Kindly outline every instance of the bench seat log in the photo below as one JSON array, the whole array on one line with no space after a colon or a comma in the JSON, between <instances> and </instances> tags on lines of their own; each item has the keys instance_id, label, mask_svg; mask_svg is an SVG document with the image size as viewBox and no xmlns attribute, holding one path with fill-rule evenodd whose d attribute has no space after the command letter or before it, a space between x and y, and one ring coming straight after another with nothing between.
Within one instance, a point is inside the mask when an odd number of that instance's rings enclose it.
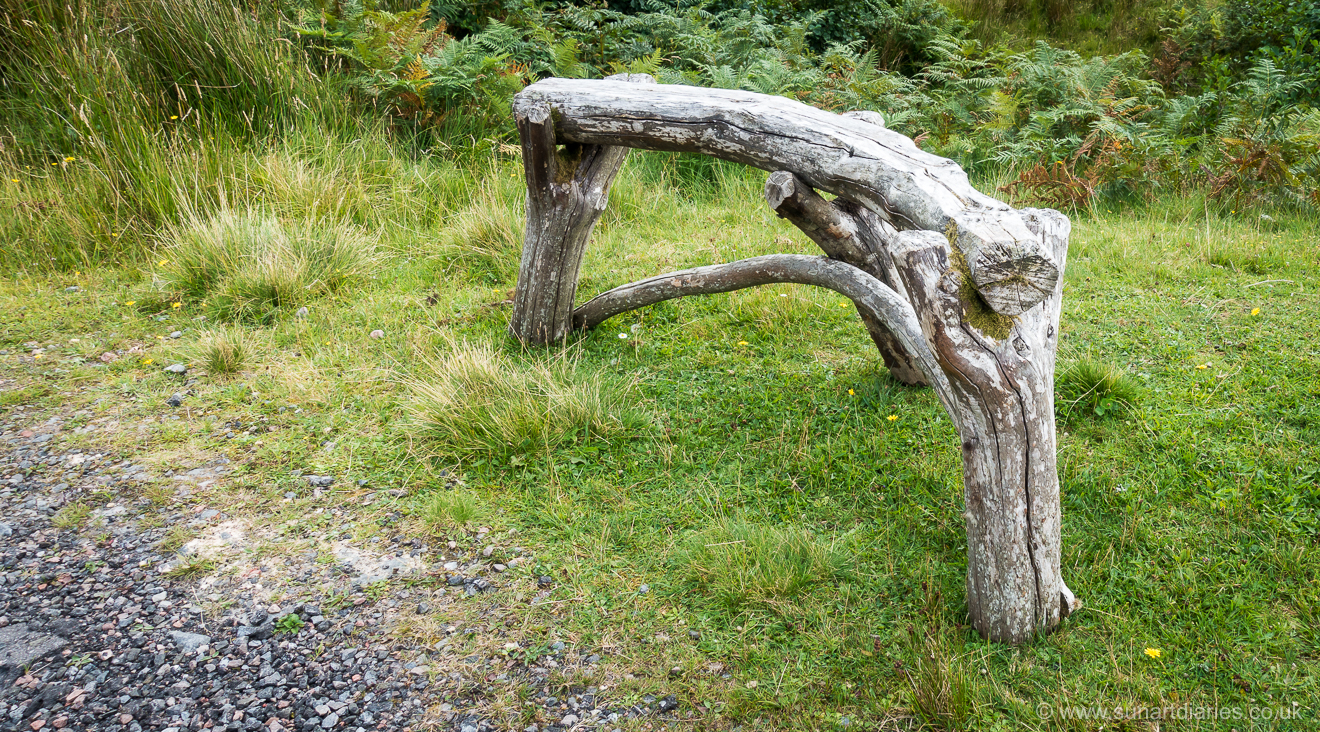
<instances>
[{"instance_id":1,"label":"bench seat log","mask_svg":"<svg viewBox=\"0 0 1320 732\"><path fill-rule=\"evenodd\" d=\"M549 78L532 84L514 98L515 117L536 106L552 108L557 142L701 153L771 171L788 170L812 187L862 204L898 229L923 229L946 233L966 259L976 289L995 312L1009 316L1019 315L1049 295L1059 277L1058 265L1033 236L1015 209L973 188L961 168L952 161L920 150L909 138L861 118L836 114L782 97L739 91L621 81Z\"/></svg>"}]
</instances>

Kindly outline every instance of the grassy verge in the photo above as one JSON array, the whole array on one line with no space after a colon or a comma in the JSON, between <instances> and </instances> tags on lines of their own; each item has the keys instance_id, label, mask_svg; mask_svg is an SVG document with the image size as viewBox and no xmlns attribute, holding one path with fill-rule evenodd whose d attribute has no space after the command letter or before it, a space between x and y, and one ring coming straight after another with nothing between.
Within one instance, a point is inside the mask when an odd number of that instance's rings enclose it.
<instances>
[{"instance_id":1,"label":"grassy verge","mask_svg":"<svg viewBox=\"0 0 1320 732\"><path fill-rule=\"evenodd\" d=\"M901 387L886 376L853 309L830 293L790 285L668 303L618 318L558 349L523 351L505 335L519 223L503 212L522 184L515 160L461 167L425 156L404 159L384 146L299 132L232 163L230 210L289 232L310 220L371 231L373 252L356 277L302 299L265 300L260 318L231 318L208 289L151 299L175 275L166 240L149 263L49 274L13 268L0 286L0 361L5 419L35 420L51 409L79 409L78 422L107 427L91 434L136 459L169 463L218 452L241 467L216 499L285 527L333 519L344 534L365 541L396 521L458 541L481 522L497 557L523 549L535 558L509 576L554 578L547 603L515 589L455 602L462 622L482 631L452 646L458 658L496 629L531 644L559 641L604 655L594 674L561 679L625 699L676 694L690 729L871 729L927 723L942 729L1101 729L1100 722L1059 723L1063 705L1300 709L1301 720L1167 722L1161 729L1314 729L1320 568L1320 371L1317 237L1313 220L1217 217L1198 199L1163 200L1142 210L1083 212L1075 217L1061 337L1061 364L1078 364L1061 383L1077 408L1059 416L1065 577L1087 607L1055 634L1017 649L985 643L961 623L965 558L955 432L930 392ZM721 164L692 175L663 155L635 155L624 168L583 267L582 295L667 270L779 251L810 252L809 244L760 203L761 175ZM301 475L349 475L398 494L363 508L352 480L309 496ZM196 381L179 409L164 403L184 385L161 366L185 361ZM521 725L516 680L488 709ZM446 618L419 618L406 631L425 641ZM199 227L226 215L199 212Z\"/></svg>"}]
</instances>

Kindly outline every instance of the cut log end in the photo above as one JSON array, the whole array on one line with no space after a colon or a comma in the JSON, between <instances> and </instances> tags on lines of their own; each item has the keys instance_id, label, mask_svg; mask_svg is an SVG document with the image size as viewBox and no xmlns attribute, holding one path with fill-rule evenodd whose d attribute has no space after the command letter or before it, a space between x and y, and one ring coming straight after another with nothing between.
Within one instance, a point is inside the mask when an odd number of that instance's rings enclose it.
<instances>
[{"instance_id":1,"label":"cut log end","mask_svg":"<svg viewBox=\"0 0 1320 732\"><path fill-rule=\"evenodd\" d=\"M1051 250L1044 248L1039 225L1020 212L1005 216L1002 212L965 211L953 217L946 228L950 244L962 253L966 260L973 286L994 312L1009 317L1020 315L1035 306L1053 293L1060 276L1060 270Z\"/></svg>"}]
</instances>

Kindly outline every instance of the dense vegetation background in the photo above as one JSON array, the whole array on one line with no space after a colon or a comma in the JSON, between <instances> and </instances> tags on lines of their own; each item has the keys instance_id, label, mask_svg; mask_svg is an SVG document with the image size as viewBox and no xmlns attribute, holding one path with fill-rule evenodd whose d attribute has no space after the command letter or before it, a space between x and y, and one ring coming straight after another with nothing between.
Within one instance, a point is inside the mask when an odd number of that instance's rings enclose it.
<instances>
[{"instance_id":1,"label":"dense vegetation background","mask_svg":"<svg viewBox=\"0 0 1320 732\"><path fill-rule=\"evenodd\" d=\"M0 10L0 161L9 183L44 191L40 200L80 191L55 220L26 208L3 217L10 236L33 243L2 256L65 266L143 249L152 234L185 210L208 211L234 192L215 189L232 148L255 149L291 134L357 140L368 126L403 150L471 160L514 141L508 101L521 87L545 76L597 77L621 71L648 72L667 82L745 89L789 96L830 109L873 109L928 149L957 160L975 177L1007 184L1006 195L1065 208L1137 204L1163 194L1205 190L1215 207L1230 212L1260 208L1311 209L1320 204L1320 136L1315 108L1320 51L1320 2L1179 3L1150 0L963 0L948 6L933 0L670 3L654 0L578 4L516 0L445 4L361 0L240 6L217 0L74 2L5 0ZM712 165L686 160L678 164L698 176Z\"/></svg>"}]
</instances>

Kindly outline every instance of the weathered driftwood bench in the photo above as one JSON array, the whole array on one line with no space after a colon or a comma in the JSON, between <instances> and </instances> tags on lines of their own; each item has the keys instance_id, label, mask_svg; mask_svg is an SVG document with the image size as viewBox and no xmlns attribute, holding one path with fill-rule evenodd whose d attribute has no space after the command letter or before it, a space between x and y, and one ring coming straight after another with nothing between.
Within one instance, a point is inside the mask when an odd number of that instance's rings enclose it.
<instances>
[{"instance_id":1,"label":"weathered driftwood bench","mask_svg":"<svg viewBox=\"0 0 1320 732\"><path fill-rule=\"evenodd\" d=\"M957 164L920 150L909 138L887 129L875 113L832 114L782 97L654 83L648 76L632 75L600 80L547 79L527 87L514 101L528 188L526 235L509 330L525 344L547 344L624 312L672 298L788 282L826 287L852 299L887 367L900 382L931 385L955 424L962 443L968 552L967 602L972 623L986 638L1017 644L1056 626L1078 604L1060 576L1060 507L1053 408L1053 382L1064 265L1070 228L1068 219L1054 210L1016 210L973 189ZM780 254L664 274L607 291L574 309L577 282L585 247L628 148L702 153L771 171L764 193L770 206L819 245L827 257ZM828 202L816 189L838 196Z\"/></svg>"}]
</instances>

